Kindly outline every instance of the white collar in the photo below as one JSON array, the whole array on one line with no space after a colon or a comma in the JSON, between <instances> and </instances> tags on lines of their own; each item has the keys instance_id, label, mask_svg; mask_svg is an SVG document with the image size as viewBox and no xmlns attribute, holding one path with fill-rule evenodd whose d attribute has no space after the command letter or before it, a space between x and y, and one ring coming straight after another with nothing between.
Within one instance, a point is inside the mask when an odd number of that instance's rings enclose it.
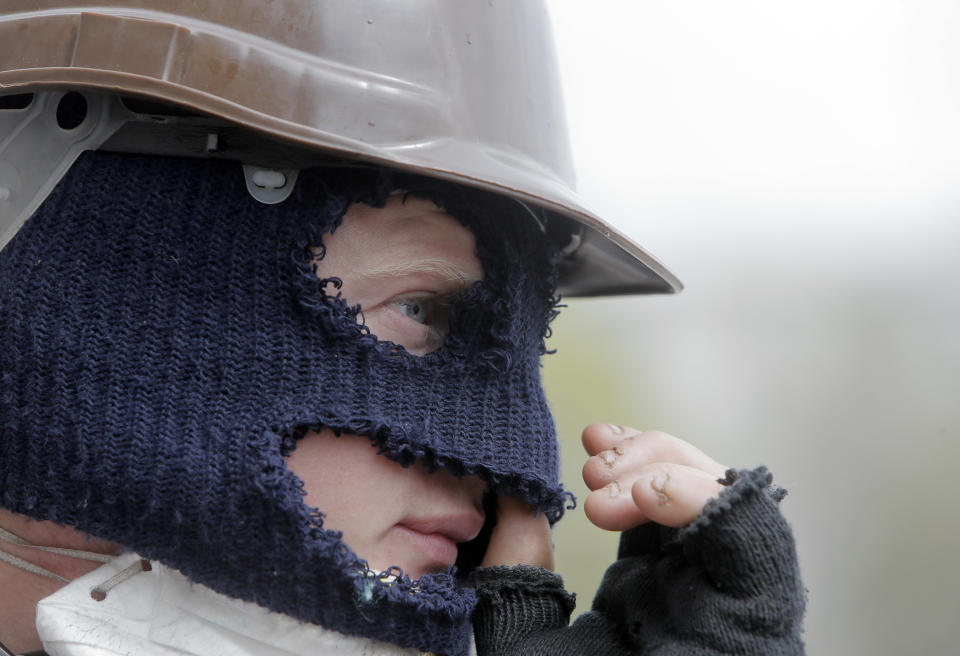
<instances>
[{"instance_id":1,"label":"white collar","mask_svg":"<svg viewBox=\"0 0 960 656\"><path fill-rule=\"evenodd\" d=\"M151 563L153 569L136 575L110 589L103 601L95 601L89 592L140 560L136 554L126 554L65 586L56 593L40 601L37 608L37 629L47 653L52 656L320 656L331 654L342 656L417 656L420 652L369 639L347 636L316 625L302 623L288 616L272 612L255 604L227 597L199 584L192 583L178 572L155 562Z\"/></svg>"}]
</instances>

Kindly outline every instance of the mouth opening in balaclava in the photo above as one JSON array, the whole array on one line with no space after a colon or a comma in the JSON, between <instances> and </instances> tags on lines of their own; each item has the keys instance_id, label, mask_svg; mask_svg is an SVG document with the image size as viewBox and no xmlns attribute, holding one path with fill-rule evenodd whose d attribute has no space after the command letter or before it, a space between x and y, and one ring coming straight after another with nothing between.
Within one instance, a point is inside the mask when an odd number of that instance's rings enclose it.
<instances>
[{"instance_id":1,"label":"mouth opening in balaclava","mask_svg":"<svg viewBox=\"0 0 960 656\"><path fill-rule=\"evenodd\" d=\"M307 429L325 428L368 437L388 459L482 478L494 494L516 496L557 521L569 496L559 484L555 431L540 383L539 360L555 306L552 250L536 223L512 200L384 170L304 170L292 198L276 206L263 206L248 196L238 164L220 161L89 153L83 155L0 256L0 488L0 506L37 518L65 523L177 568L195 582L326 628L443 654L466 654L474 596L451 571L415 579L372 577L362 561L303 499L303 485L285 461ZM419 357L377 337L362 323L362 310L337 293L336 282L315 275L326 235L336 228L353 202L381 206L395 188L429 200L472 230L485 277L462 293L450 310L449 331L438 350Z\"/></svg>"}]
</instances>

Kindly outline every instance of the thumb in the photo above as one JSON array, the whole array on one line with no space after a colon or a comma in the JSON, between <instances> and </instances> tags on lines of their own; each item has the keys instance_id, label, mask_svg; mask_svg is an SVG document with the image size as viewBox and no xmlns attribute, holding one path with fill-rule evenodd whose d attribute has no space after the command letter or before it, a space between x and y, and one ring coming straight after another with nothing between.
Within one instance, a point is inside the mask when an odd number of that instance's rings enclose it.
<instances>
[{"instance_id":1,"label":"thumb","mask_svg":"<svg viewBox=\"0 0 960 656\"><path fill-rule=\"evenodd\" d=\"M500 496L498 500L497 521L492 533L488 547L481 563L481 567L525 565L529 565L552 569L554 565L552 537L549 523L544 513L536 513L522 501L514 498Z\"/></svg>"}]
</instances>

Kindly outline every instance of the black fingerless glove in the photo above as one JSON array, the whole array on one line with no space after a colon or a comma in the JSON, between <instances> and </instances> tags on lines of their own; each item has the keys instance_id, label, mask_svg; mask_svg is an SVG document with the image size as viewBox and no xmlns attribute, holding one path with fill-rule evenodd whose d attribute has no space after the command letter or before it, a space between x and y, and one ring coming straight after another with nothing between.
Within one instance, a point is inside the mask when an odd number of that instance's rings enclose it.
<instances>
[{"instance_id":1,"label":"black fingerless glove","mask_svg":"<svg viewBox=\"0 0 960 656\"><path fill-rule=\"evenodd\" d=\"M623 534L617 561L607 571L591 609L569 627L564 626L572 606L557 575L535 568L486 568L473 573L479 601L474 618L478 654L571 656L680 655L795 655L804 653L800 633L805 601L792 533L777 507L785 492L771 486L772 476L763 468L751 471L729 471L723 482L728 485L690 526L678 530L647 523Z\"/></svg>"},{"instance_id":2,"label":"black fingerless glove","mask_svg":"<svg viewBox=\"0 0 960 656\"><path fill-rule=\"evenodd\" d=\"M469 581L478 589L478 603L474 616L474 631L478 656L556 656L588 653L592 656L625 656L626 652L613 624L601 617L581 618L568 628L569 617L575 605L575 597L564 590L561 577L543 568L524 566L482 568L472 573ZM589 644L589 652L581 651Z\"/></svg>"}]
</instances>

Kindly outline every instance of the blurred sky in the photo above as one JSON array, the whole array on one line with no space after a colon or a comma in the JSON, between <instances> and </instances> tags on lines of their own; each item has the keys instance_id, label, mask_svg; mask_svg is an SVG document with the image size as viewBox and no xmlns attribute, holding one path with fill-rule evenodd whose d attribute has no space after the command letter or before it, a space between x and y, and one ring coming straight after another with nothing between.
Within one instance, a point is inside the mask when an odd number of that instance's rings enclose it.
<instances>
[{"instance_id":1,"label":"blurred sky","mask_svg":"<svg viewBox=\"0 0 960 656\"><path fill-rule=\"evenodd\" d=\"M588 421L608 420L674 432L730 465L767 464L791 491L783 509L794 525L810 599L806 633L810 654L954 653L960 634L960 569L952 563L960 546L952 479L958 457L960 357L960 119L960 3L935 1L677 1L550 0L564 81L579 190L589 204L658 256L687 286L679 296L572 302L555 326L558 355L547 363L546 379L565 444L565 479L580 497L578 431ZM578 510L558 528L559 567L567 578L575 577L582 611L615 545L615 537L588 531Z\"/></svg>"}]
</instances>

